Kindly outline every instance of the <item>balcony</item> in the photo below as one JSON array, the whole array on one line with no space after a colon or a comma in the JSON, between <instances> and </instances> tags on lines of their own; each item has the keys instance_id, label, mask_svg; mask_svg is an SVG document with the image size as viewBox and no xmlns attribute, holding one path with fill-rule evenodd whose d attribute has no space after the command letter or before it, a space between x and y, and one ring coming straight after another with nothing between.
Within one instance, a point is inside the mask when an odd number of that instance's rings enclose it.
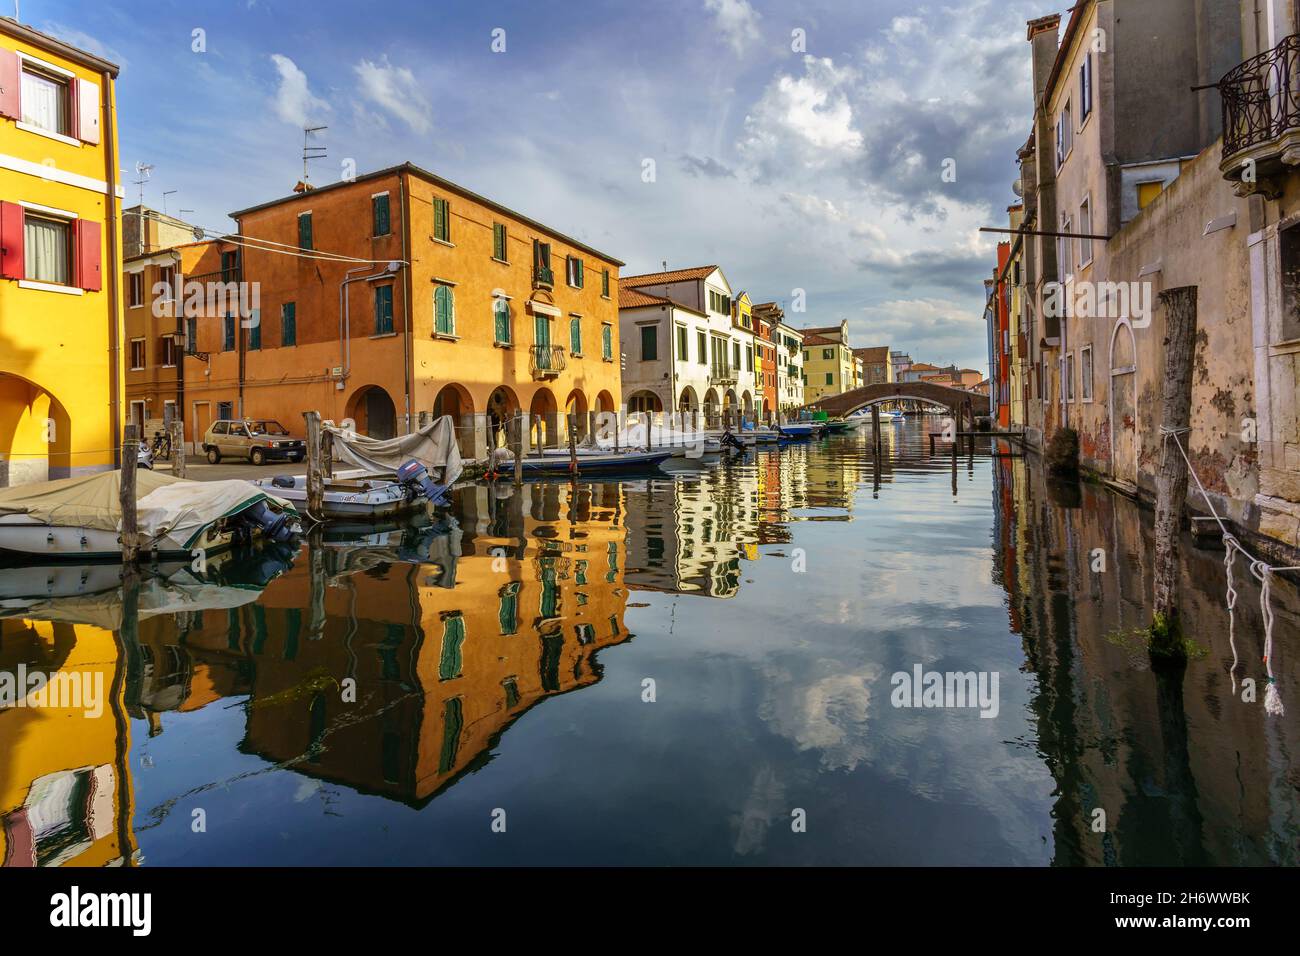
<instances>
[{"instance_id":1,"label":"balcony","mask_svg":"<svg viewBox=\"0 0 1300 956\"><path fill-rule=\"evenodd\" d=\"M536 289L552 290L554 285L554 277L553 270L547 266L539 266L534 268L533 287Z\"/></svg>"},{"instance_id":2,"label":"balcony","mask_svg":"<svg viewBox=\"0 0 1300 956\"><path fill-rule=\"evenodd\" d=\"M1300 166L1300 36L1292 34L1274 48L1245 61L1224 76L1218 84L1223 110L1223 146L1220 167L1224 178L1237 184L1237 195L1260 193L1272 199L1281 194L1280 176L1290 167Z\"/></svg>"},{"instance_id":3,"label":"balcony","mask_svg":"<svg viewBox=\"0 0 1300 956\"><path fill-rule=\"evenodd\" d=\"M716 365L710 368L708 378L709 385L722 386L735 385L737 381L737 371L728 366L724 365Z\"/></svg>"},{"instance_id":4,"label":"balcony","mask_svg":"<svg viewBox=\"0 0 1300 956\"><path fill-rule=\"evenodd\" d=\"M566 368L565 351L562 346L546 345L534 345L529 347L530 372L533 380L547 380L556 378Z\"/></svg>"}]
</instances>

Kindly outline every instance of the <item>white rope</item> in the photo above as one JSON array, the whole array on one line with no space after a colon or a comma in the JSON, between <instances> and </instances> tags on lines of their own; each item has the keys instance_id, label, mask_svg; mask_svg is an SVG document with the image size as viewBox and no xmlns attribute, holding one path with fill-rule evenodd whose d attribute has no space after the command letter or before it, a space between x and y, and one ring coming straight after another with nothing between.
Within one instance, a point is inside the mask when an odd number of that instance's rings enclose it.
<instances>
[{"instance_id":1,"label":"white rope","mask_svg":"<svg viewBox=\"0 0 1300 956\"><path fill-rule=\"evenodd\" d=\"M1251 554L1229 530L1224 521L1218 514L1204 486L1192 465L1179 436L1191 432L1189 427L1173 429L1161 425L1159 431L1163 447L1171 436L1187 466L1188 472L1194 481L1210 513L1218 525L1227 551L1224 561L1228 576L1227 604L1230 621L1230 639L1234 654L1234 670L1236 665L1236 650L1233 635L1234 620L1233 611L1237 597L1232 578L1232 568L1235 552L1240 551L1247 561L1250 573L1260 582L1260 604L1265 633L1264 656L1268 684L1265 694L1265 711L1272 716L1282 716L1285 712L1276 684L1272 668L1273 629L1274 617L1271 605L1271 581L1273 573L1279 571L1300 570L1296 567L1274 567ZM1235 676L1233 683L1235 694Z\"/></svg>"}]
</instances>

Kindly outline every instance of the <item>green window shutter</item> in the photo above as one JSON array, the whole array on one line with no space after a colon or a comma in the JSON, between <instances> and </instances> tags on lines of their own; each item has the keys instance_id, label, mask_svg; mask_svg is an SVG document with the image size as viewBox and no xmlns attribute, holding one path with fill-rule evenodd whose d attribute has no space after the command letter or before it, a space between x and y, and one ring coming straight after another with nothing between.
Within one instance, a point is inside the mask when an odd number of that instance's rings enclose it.
<instances>
[{"instance_id":1,"label":"green window shutter","mask_svg":"<svg viewBox=\"0 0 1300 956\"><path fill-rule=\"evenodd\" d=\"M460 737L464 723L462 702L460 697L448 699L444 705L443 728L443 739L439 759L439 773L447 773L454 768L458 751Z\"/></svg>"},{"instance_id":2,"label":"green window shutter","mask_svg":"<svg viewBox=\"0 0 1300 956\"><path fill-rule=\"evenodd\" d=\"M573 355L580 355L582 352L581 329L581 320L576 317L571 317L570 322L570 350Z\"/></svg>"},{"instance_id":3,"label":"green window shutter","mask_svg":"<svg viewBox=\"0 0 1300 956\"><path fill-rule=\"evenodd\" d=\"M612 327L608 324L602 324L602 357L608 360L612 360Z\"/></svg>"},{"instance_id":4,"label":"green window shutter","mask_svg":"<svg viewBox=\"0 0 1300 956\"><path fill-rule=\"evenodd\" d=\"M235 326L233 316L228 313L224 316L223 323L223 351L233 351L235 347Z\"/></svg>"},{"instance_id":5,"label":"green window shutter","mask_svg":"<svg viewBox=\"0 0 1300 956\"><path fill-rule=\"evenodd\" d=\"M506 248L506 228L504 224L498 223L494 223L493 229L494 233L493 238L494 240L493 253L494 258L505 261L507 259Z\"/></svg>"},{"instance_id":6,"label":"green window shutter","mask_svg":"<svg viewBox=\"0 0 1300 956\"><path fill-rule=\"evenodd\" d=\"M520 582L511 582L503 587L500 594L499 619L500 634L505 635L512 635L518 632L518 595L520 587Z\"/></svg>"},{"instance_id":7,"label":"green window shutter","mask_svg":"<svg viewBox=\"0 0 1300 956\"><path fill-rule=\"evenodd\" d=\"M435 290L435 327L437 334L454 335L454 304L453 293L450 287L439 285Z\"/></svg>"},{"instance_id":8,"label":"green window shutter","mask_svg":"<svg viewBox=\"0 0 1300 956\"><path fill-rule=\"evenodd\" d=\"M503 299L497 299L494 306L495 324L495 341L504 344L510 344L510 324L509 303Z\"/></svg>"},{"instance_id":9,"label":"green window shutter","mask_svg":"<svg viewBox=\"0 0 1300 956\"><path fill-rule=\"evenodd\" d=\"M373 235L377 237L389 235L390 230L389 196L385 194L372 198Z\"/></svg>"},{"instance_id":10,"label":"green window shutter","mask_svg":"<svg viewBox=\"0 0 1300 956\"><path fill-rule=\"evenodd\" d=\"M393 332L393 318L392 285L375 287L375 334L386 334Z\"/></svg>"},{"instance_id":11,"label":"green window shutter","mask_svg":"<svg viewBox=\"0 0 1300 956\"><path fill-rule=\"evenodd\" d=\"M449 202L444 199L434 199L434 235L436 239L449 242L450 238L449 219Z\"/></svg>"},{"instance_id":12,"label":"green window shutter","mask_svg":"<svg viewBox=\"0 0 1300 956\"><path fill-rule=\"evenodd\" d=\"M610 273L608 269L604 269L602 275L602 295L606 297L610 296Z\"/></svg>"},{"instance_id":13,"label":"green window shutter","mask_svg":"<svg viewBox=\"0 0 1300 956\"><path fill-rule=\"evenodd\" d=\"M310 250L313 248L312 241L313 236L312 229L312 214L306 213L298 216L298 231L299 247L304 250Z\"/></svg>"},{"instance_id":14,"label":"green window shutter","mask_svg":"<svg viewBox=\"0 0 1300 956\"><path fill-rule=\"evenodd\" d=\"M641 357L642 361L653 361L657 359L657 328L654 326L643 326L641 329Z\"/></svg>"},{"instance_id":15,"label":"green window shutter","mask_svg":"<svg viewBox=\"0 0 1300 956\"><path fill-rule=\"evenodd\" d=\"M535 344L539 346L550 346L550 322L547 316L539 314L535 316Z\"/></svg>"},{"instance_id":16,"label":"green window shutter","mask_svg":"<svg viewBox=\"0 0 1300 956\"><path fill-rule=\"evenodd\" d=\"M259 321L252 325L249 329L249 342L248 346L249 350L261 350L261 324L259 315Z\"/></svg>"},{"instance_id":17,"label":"green window shutter","mask_svg":"<svg viewBox=\"0 0 1300 956\"><path fill-rule=\"evenodd\" d=\"M282 305L282 331L281 342L282 346L296 346L296 303L289 302Z\"/></svg>"},{"instance_id":18,"label":"green window shutter","mask_svg":"<svg viewBox=\"0 0 1300 956\"><path fill-rule=\"evenodd\" d=\"M556 571L554 564L555 558L540 559L541 567L540 579L542 590L539 601L539 612L542 617L547 618L556 617L558 609L558 595Z\"/></svg>"},{"instance_id":19,"label":"green window shutter","mask_svg":"<svg viewBox=\"0 0 1300 956\"><path fill-rule=\"evenodd\" d=\"M461 676L463 665L463 646L466 635L464 618L457 612L445 619L439 663L439 679L445 681Z\"/></svg>"},{"instance_id":20,"label":"green window shutter","mask_svg":"<svg viewBox=\"0 0 1300 956\"><path fill-rule=\"evenodd\" d=\"M688 359L688 341L687 330L683 325L677 328L677 360L684 361Z\"/></svg>"},{"instance_id":21,"label":"green window shutter","mask_svg":"<svg viewBox=\"0 0 1300 956\"><path fill-rule=\"evenodd\" d=\"M584 261L580 258L575 259L575 270L576 286L581 289L584 285Z\"/></svg>"}]
</instances>

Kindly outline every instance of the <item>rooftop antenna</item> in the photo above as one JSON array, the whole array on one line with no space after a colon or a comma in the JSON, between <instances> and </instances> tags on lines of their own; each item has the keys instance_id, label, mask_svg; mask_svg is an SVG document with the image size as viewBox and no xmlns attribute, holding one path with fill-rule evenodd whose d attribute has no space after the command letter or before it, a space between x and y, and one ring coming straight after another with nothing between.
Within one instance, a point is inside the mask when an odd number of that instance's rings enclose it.
<instances>
[{"instance_id":1,"label":"rooftop antenna","mask_svg":"<svg viewBox=\"0 0 1300 956\"><path fill-rule=\"evenodd\" d=\"M303 184L309 183L308 164L310 160L326 158L326 146L310 146L310 140L313 134L326 130L327 126L322 125L314 127L304 127L304 140L302 156L303 160Z\"/></svg>"},{"instance_id":2,"label":"rooftop antenna","mask_svg":"<svg viewBox=\"0 0 1300 956\"><path fill-rule=\"evenodd\" d=\"M174 194L179 191L174 189L172 190L163 192L163 213L165 217L167 214L167 196Z\"/></svg>"},{"instance_id":3,"label":"rooftop antenna","mask_svg":"<svg viewBox=\"0 0 1300 956\"><path fill-rule=\"evenodd\" d=\"M138 161L135 165L135 170L139 178L132 183L139 187L139 205L143 208L143 186L150 181L152 171L154 168L154 164L147 164Z\"/></svg>"}]
</instances>

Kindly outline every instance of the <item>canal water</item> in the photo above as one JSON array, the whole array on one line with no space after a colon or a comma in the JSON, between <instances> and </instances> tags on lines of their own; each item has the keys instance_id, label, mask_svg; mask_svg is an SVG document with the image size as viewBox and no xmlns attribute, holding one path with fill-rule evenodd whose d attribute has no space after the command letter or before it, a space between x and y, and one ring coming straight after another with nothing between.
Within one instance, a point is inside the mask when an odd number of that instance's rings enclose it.
<instances>
[{"instance_id":1,"label":"canal water","mask_svg":"<svg viewBox=\"0 0 1300 956\"><path fill-rule=\"evenodd\" d=\"M1236 611L1228 616L1223 553L1184 541L1182 597L1193 653L1183 675L1153 675L1138 630L1147 621L1152 587L1150 513L1097 484L1055 484L1011 446L979 439L972 454L930 456L927 421L888 427L879 466L866 433L754 452L710 468L648 479L466 488L450 514L401 527L333 531L296 551L235 555L201 575L170 567L125 600L101 568L1 572L0 673L66 674L103 690L100 708L20 706L0 710L0 850L5 865L418 864L978 864L1033 865L1295 864L1300 856L1300 795L1295 588L1275 582L1273 674L1285 715L1266 714L1260 590L1238 562ZM930 673L973 675L971 697L901 694Z\"/></svg>"}]
</instances>

